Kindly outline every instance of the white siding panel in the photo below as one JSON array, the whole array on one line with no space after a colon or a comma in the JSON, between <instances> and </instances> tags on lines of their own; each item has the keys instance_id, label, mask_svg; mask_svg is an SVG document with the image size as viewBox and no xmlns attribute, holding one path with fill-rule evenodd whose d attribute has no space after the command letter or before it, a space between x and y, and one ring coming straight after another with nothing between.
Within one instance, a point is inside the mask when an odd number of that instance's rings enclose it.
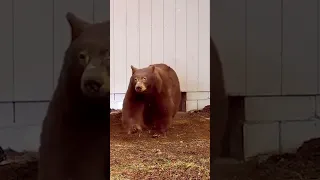
<instances>
[{"instance_id":1,"label":"white siding panel","mask_svg":"<svg viewBox=\"0 0 320 180\"><path fill-rule=\"evenodd\" d=\"M199 32L199 55L198 76L198 91L210 91L210 0L203 0L199 1L199 28L198 26Z\"/></svg>"},{"instance_id":2,"label":"white siding panel","mask_svg":"<svg viewBox=\"0 0 320 180\"><path fill-rule=\"evenodd\" d=\"M93 0L94 2L94 22L98 22L103 21L110 20L110 0Z\"/></svg>"},{"instance_id":3,"label":"white siding panel","mask_svg":"<svg viewBox=\"0 0 320 180\"><path fill-rule=\"evenodd\" d=\"M151 28L151 22L152 18L151 13L152 13L151 8L152 7L151 0L140 0L140 16L139 14L140 20L140 37L139 35L140 41L140 68L149 66L152 62L151 60L152 56L152 49L151 51L152 44L151 37L152 39Z\"/></svg>"},{"instance_id":4,"label":"white siding panel","mask_svg":"<svg viewBox=\"0 0 320 180\"><path fill-rule=\"evenodd\" d=\"M126 69L127 75L126 88L127 88L130 78L132 74L131 65L136 66L134 67L139 67L139 39L140 41L139 34L139 0L127 0L127 50Z\"/></svg>"},{"instance_id":5,"label":"white siding panel","mask_svg":"<svg viewBox=\"0 0 320 180\"><path fill-rule=\"evenodd\" d=\"M187 23L187 5L186 0L176 0L176 48L175 46L176 52L176 72L180 81L180 83L181 91L186 92L187 90L187 45L186 47L187 41L186 39L187 35L187 27L186 29Z\"/></svg>"},{"instance_id":6,"label":"white siding panel","mask_svg":"<svg viewBox=\"0 0 320 180\"><path fill-rule=\"evenodd\" d=\"M152 51L152 64L161 63L163 63L163 45L164 47L163 40L164 35L163 28L163 13L164 15L163 8L163 0L150 0L152 5Z\"/></svg>"},{"instance_id":7,"label":"white siding panel","mask_svg":"<svg viewBox=\"0 0 320 180\"><path fill-rule=\"evenodd\" d=\"M52 19L53 11L53 0L31 0L27 1L23 0L15 0L14 3L14 69L14 99L17 101L40 100L49 100L53 91L53 17Z\"/></svg>"},{"instance_id":8,"label":"white siding panel","mask_svg":"<svg viewBox=\"0 0 320 180\"><path fill-rule=\"evenodd\" d=\"M245 8L245 0L216 0L211 2L211 23L210 27L211 35L216 44L219 51L224 70L225 84L227 92L232 95L245 95L246 89L245 85L246 83L246 64L245 43L246 39L245 26L245 17L246 13Z\"/></svg>"},{"instance_id":9,"label":"white siding panel","mask_svg":"<svg viewBox=\"0 0 320 180\"><path fill-rule=\"evenodd\" d=\"M201 1L195 0L176 0L172 1L166 0L124 0L114 1L111 2L111 29L112 38L111 69L111 93L125 93L131 73L130 65L143 68L155 63L164 63L170 66L175 70L179 77L182 91L209 91L210 84L209 51L209 24L210 0Z\"/></svg>"},{"instance_id":10,"label":"white siding panel","mask_svg":"<svg viewBox=\"0 0 320 180\"><path fill-rule=\"evenodd\" d=\"M277 0L262 1L248 0L247 3L247 76L247 95L281 95L281 1Z\"/></svg>"},{"instance_id":11,"label":"white siding panel","mask_svg":"<svg viewBox=\"0 0 320 180\"><path fill-rule=\"evenodd\" d=\"M1 86L0 91L0 101L12 101L13 99L13 90L14 92L13 85L14 87L13 80L13 45L13 10L12 1L6 0L8 1L1 1L0 4L0 13L1 11L0 21L2 25L0 29L0 40L1 38L0 45L1 52L0 71L0 82Z\"/></svg>"},{"instance_id":12,"label":"white siding panel","mask_svg":"<svg viewBox=\"0 0 320 180\"><path fill-rule=\"evenodd\" d=\"M317 14L317 0L310 0L306 1L296 0L283 0L283 51L282 90L282 95L295 94L313 94L317 93L318 79L317 77L318 63L317 55L318 51L317 46Z\"/></svg>"},{"instance_id":13,"label":"white siding panel","mask_svg":"<svg viewBox=\"0 0 320 180\"><path fill-rule=\"evenodd\" d=\"M164 26L164 42L163 57L163 62L168 65L175 70L176 69L175 52L175 45L176 41L175 36L176 35L175 28L175 1L173 0L164 0Z\"/></svg>"},{"instance_id":14,"label":"white siding panel","mask_svg":"<svg viewBox=\"0 0 320 180\"><path fill-rule=\"evenodd\" d=\"M114 0L110 0L110 93L114 93L115 91L115 68L114 70L115 65L114 50L115 52L114 43L114 9Z\"/></svg>"},{"instance_id":15,"label":"white siding panel","mask_svg":"<svg viewBox=\"0 0 320 180\"><path fill-rule=\"evenodd\" d=\"M199 32L198 30L199 22L198 16L199 14L198 10L199 3L198 5L198 0L187 0L187 91L197 91L198 87L198 70L199 52L199 48L198 50L199 44L198 36Z\"/></svg>"},{"instance_id":16,"label":"white siding panel","mask_svg":"<svg viewBox=\"0 0 320 180\"><path fill-rule=\"evenodd\" d=\"M113 41L114 55L113 53L114 63L114 69L115 73L114 77L115 85L115 92L120 93L126 92L125 91L127 86L126 84L127 76L126 69L127 48L126 50L127 36L126 30L127 28L127 16L126 12L127 8L126 7L127 0L115 0L113 1L114 9L114 19L113 23L114 27L114 33L113 31L114 36Z\"/></svg>"}]
</instances>

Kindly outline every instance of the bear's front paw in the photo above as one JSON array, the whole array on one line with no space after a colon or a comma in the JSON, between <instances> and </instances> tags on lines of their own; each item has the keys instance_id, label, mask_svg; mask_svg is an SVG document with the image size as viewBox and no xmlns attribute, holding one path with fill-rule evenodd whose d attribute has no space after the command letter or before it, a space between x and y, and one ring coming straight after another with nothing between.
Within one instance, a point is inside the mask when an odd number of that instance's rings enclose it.
<instances>
[{"instance_id":1,"label":"bear's front paw","mask_svg":"<svg viewBox=\"0 0 320 180\"><path fill-rule=\"evenodd\" d=\"M142 127L140 125L136 124L135 124L133 125L132 125L128 132L128 134L133 134L139 132L139 134L142 130Z\"/></svg>"}]
</instances>

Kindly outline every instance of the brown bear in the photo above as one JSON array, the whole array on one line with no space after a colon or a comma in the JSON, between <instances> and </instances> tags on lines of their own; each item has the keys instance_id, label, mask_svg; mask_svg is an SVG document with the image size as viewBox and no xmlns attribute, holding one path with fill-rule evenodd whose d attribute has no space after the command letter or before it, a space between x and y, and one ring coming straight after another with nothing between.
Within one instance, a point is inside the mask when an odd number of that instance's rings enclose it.
<instances>
[{"instance_id":1,"label":"brown bear","mask_svg":"<svg viewBox=\"0 0 320 180\"><path fill-rule=\"evenodd\" d=\"M107 110L110 106L109 102L110 100L109 70L110 66L110 22L104 22L93 24L86 22L70 12L66 14L66 18L71 28L71 40L68 49L66 50L63 64L57 86L54 92L44 120L40 139L38 180L66 180L70 179L79 180L86 180L90 179L99 180L104 180L109 179L109 114Z\"/></svg>"},{"instance_id":2,"label":"brown bear","mask_svg":"<svg viewBox=\"0 0 320 180\"><path fill-rule=\"evenodd\" d=\"M128 133L129 134L136 132L136 130L140 131L145 128L152 128L153 125L158 132L165 135L172 120L179 109L181 98L180 84L176 72L170 67L165 64L153 64L148 67L140 69L131 66L132 74L126 94L124 99L122 113L122 122Z\"/></svg>"},{"instance_id":3,"label":"brown bear","mask_svg":"<svg viewBox=\"0 0 320 180\"><path fill-rule=\"evenodd\" d=\"M227 123L228 119L228 96L225 87L224 77L223 70L222 61L221 63L219 52L212 38L210 38L210 66L212 67L210 75L210 83L212 86L210 94L210 100L211 100L210 104L211 110L211 130L213 140L211 146L211 158L214 159L220 156L222 149L222 142L226 132Z\"/></svg>"}]
</instances>

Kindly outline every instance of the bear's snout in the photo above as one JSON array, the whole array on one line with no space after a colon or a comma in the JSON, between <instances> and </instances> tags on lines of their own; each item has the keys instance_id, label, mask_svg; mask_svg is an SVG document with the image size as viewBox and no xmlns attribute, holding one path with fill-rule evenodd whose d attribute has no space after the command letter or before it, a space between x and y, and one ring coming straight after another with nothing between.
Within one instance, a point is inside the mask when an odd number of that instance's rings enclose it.
<instances>
[{"instance_id":1,"label":"bear's snout","mask_svg":"<svg viewBox=\"0 0 320 180\"><path fill-rule=\"evenodd\" d=\"M97 80L86 80L84 83L84 87L87 92L90 93L96 93L100 92L100 88L102 87L103 83Z\"/></svg>"},{"instance_id":2,"label":"bear's snout","mask_svg":"<svg viewBox=\"0 0 320 180\"><path fill-rule=\"evenodd\" d=\"M142 92L146 91L147 88L146 87L143 83L137 83L135 87L135 91L138 92Z\"/></svg>"},{"instance_id":3,"label":"bear's snout","mask_svg":"<svg viewBox=\"0 0 320 180\"><path fill-rule=\"evenodd\" d=\"M135 91L141 92L142 88L141 86L137 86L135 89L137 90Z\"/></svg>"}]
</instances>

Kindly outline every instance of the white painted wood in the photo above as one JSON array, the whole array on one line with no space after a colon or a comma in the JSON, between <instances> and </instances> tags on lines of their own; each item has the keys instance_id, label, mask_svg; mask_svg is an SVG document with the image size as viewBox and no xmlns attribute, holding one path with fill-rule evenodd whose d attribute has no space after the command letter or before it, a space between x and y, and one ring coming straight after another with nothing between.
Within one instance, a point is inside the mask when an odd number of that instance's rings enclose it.
<instances>
[{"instance_id":1,"label":"white painted wood","mask_svg":"<svg viewBox=\"0 0 320 180\"><path fill-rule=\"evenodd\" d=\"M53 0L32 0L28 1L20 0L16 0L14 3L14 75L14 100L18 101L39 100L50 100L53 89L53 44L53 20L52 16L53 12Z\"/></svg>"},{"instance_id":2,"label":"white painted wood","mask_svg":"<svg viewBox=\"0 0 320 180\"><path fill-rule=\"evenodd\" d=\"M198 87L198 80L199 76L198 72L199 54L199 39L198 41L199 33L199 29L198 31L199 23L198 15L199 11L198 12L199 8L198 0L186 0L187 2L187 91L197 91Z\"/></svg>"},{"instance_id":3,"label":"white painted wood","mask_svg":"<svg viewBox=\"0 0 320 180\"><path fill-rule=\"evenodd\" d=\"M315 116L316 112L316 101L315 96L279 96L275 97L272 96L268 97L245 97L245 113L246 121L254 121L259 123L265 121L267 122L274 121L299 120L302 121L306 120Z\"/></svg>"},{"instance_id":4,"label":"white painted wood","mask_svg":"<svg viewBox=\"0 0 320 180\"><path fill-rule=\"evenodd\" d=\"M186 93L186 100L199 100L210 99L209 92L190 92Z\"/></svg>"},{"instance_id":5,"label":"white painted wood","mask_svg":"<svg viewBox=\"0 0 320 180\"><path fill-rule=\"evenodd\" d=\"M223 63L225 82L226 89L229 94L234 95L245 95L246 89L245 85L246 83L246 79L245 48L246 35L245 30L245 0L215 0L210 2L211 12L212 12L210 29L212 38L215 42L220 53L222 63Z\"/></svg>"},{"instance_id":6,"label":"white painted wood","mask_svg":"<svg viewBox=\"0 0 320 180\"><path fill-rule=\"evenodd\" d=\"M168 65L174 69L176 69L175 50L175 45L176 41L175 36L176 35L175 28L176 21L175 16L175 9L176 11L175 4L175 0L163 0L164 2L164 10L163 8L164 14L164 20L163 18L164 24L164 37L163 58L163 62Z\"/></svg>"},{"instance_id":7,"label":"white painted wood","mask_svg":"<svg viewBox=\"0 0 320 180\"><path fill-rule=\"evenodd\" d=\"M301 146L303 142L317 137L317 127L316 125L317 121L312 120L314 121L291 122L285 122L281 123L281 137L280 141L282 149L280 150L283 152L294 152Z\"/></svg>"},{"instance_id":8,"label":"white painted wood","mask_svg":"<svg viewBox=\"0 0 320 180\"><path fill-rule=\"evenodd\" d=\"M199 0L199 28L198 26L199 34L199 56L198 75L198 91L210 91L210 0Z\"/></svg>"},{"instance_id":9,"label":"white painted wood","mask_svg":"<svg viewBox=\"0 0 320 180\"><path fill-rule=\"evenodd\" d=\"M273 123L251 124L244 124L243 128L244 144L244 155L245 159L261 154L278 153L279 151L279 131L280 131L278 121Z\"/></svg>"},{"instance_id":10,"label":"white painted wood","mask_svg":"<svg viewBox=\"0 0 320 180\"><path fill-rule=\"evenodd\" d=\"M163 11L163 0L149 0L151 1L152 9L152 30L151 28L152 34L152 64L161 63L163 63L163 45L164 47L163 40L164 36L163 27L163 20L164 22L163 16L164 12Z\"/></svg>"},{"instance_id":11,"label":"white painted wood","mask_svg":"<svg viewBox=\"0 0 320 180\"><path fill-rule=\"evenodd\" d=\"M189 100L191 101L186 101L186 111L197 110L198 108L198 104L197 100Z\"/></svg>"},{"instance_id":12,"label":"white painted wood","mask_svg":"<svg viewBox=\"0 0 320 180\"><path fill-rule=\"evenodd\" d=\"M151 19L152 21L151 12L151 6L152 8L151 0L140 0L140 12L139 16L140 20L139 25L140 29L139 34L140 42L139 49L140 47L139 53L140 51L140 68L149 66L152 62L151 60L152 56L151 54L152 52L151 48L152 44L151 37L152 39L151 28Z\"/></svg>"},{"instance_id":13,"label":"white painted wood","mask_svg":"<svg viewBox=\"0 0 320 180\"><path fill-rule=\"evenodd\" d=\"M13 90L14 92L13 85L14 87L13 80L13 75L14 71L13 66L13 16L13 10L12 1L1 1L0 4L0 10L1 14L0 19L1 25L2 23L0 30L0 47L1 51L0 72L0 82L1 86L0 91L0 101L12 101L13 99Z\"/></svg>"},{"instance_id":14,"label":"white painted wood","mask_svg":"<svg viewBox=\"0 0 320 180\"><path fill-rule=\"evenodd\" d=\"M103 21L110 20L110 0L93 0L94 4L94 22L99 22Z\"/></svg>"},{"instance_id":15,"label":"white painted wood","mask_svg":"<svg viewBox=\"0 0 320 180\"><path fill-rule=\"evenodd\" d=\"M129 79L131 75L131 70L130 65L142 68L155 63L164 63L172 67L178 74L182 91L196 92L199 86L201 91L209 91L210 84L209 74L210 70L209 65L209 41L209 0L203 0L200 8L198 0L176 0L172 1L166 0L134 0L130 1L126 0L114 1L111 2L113 9L111 13L112 21L111 26L113 34L111 42L113 50L112 57L111 86L111 93L124 93L127 89ZM201 37L201 45L198 38ZM201 56L199 53L201 47ZM205 19L200 21L199 18ZM201 59L201 66L199 66L200 62ZM201 11L201 18L199 15Z\"/></svg>"},{"instance_id":16,"label":"white painted wood","mask_svg":"<svg viewBox=\"0 0 320 180\"><path fill-rule=\"evenodd\" d=\"M207 99L203 100L199 100L197 101L198 105L198 110L200 110L204 108L206 106L210 105L210 99Z\"/></svg>"},{"instance_id":17,"label":"white painted wood","mask_svg":"<svg viewBox=\"0 0 320 180\"><path fill-rule=\"evenodd\" d=\"M69 25L65 17L67 12L72 12L78 17L84 20L89 22L93 22L93 0L67 0L69 1L61 0L54 0L54 57L54 88L57 84L58 78L59 78L61 69L63 64L64 54L70 43L71 37L71 30ZM48 16L51 17L52 15Z\"/></svg>"},{"instance_id":18,"label":"white painted wood","mask_svg":"<svg viewBox=\"0 0 320 180\"><path fill-rule=\"evenodd\" d=\"M20 126L41 125L47 112L48 104L50 103L46 102L24 102L22 103L15 103L15 124L19 126Z\"/></svg>"},{"instance_id":19,"label":"white painted wood","mask_svg":"<svg viewBox=\"0 0 320 180\"><path fill-rule=\"evenodd\" d=\"M13 103L0 103L0 115L1 113L0 120L0 129L4 127L9 127L14 125L14 118Z\"/></svg>"},{"instance_id":20,"label":"white painted wood","mask_svg":"<svg viewBox=\"0 0 320 180\"><path fill-rule=\"evenodd\" d=\"M320 3L318 3L318 33L317 31L318 35L317 33L318 37L318 43L319 43L320 38L319 39L320 35L320 30L319 32L320 28L320 12L319 14L320 8ZM318 70L317 68L318 72L318 89L317 94L320 94L320 81L319 83L320 79L320 72L319 74L320 67L320 63L318 63ZM318 50L317 48L318 52L318 62L320 61L319 56L320 48L319 44L318 45ZM320 126L319 129L320 130ZM318 132L320 133L320 131Z\"/></svg>"},{"instance_id":21,"label":"white painted wood","mask_svg":"<svg viewBox=\"0 0 320 180\"><path fill-rule=\"evenodd\" d=\"M282 81L282 95L295 94L317 94L318 79L317 76L318 65L317 52L318 54L317 41L318 41L317 36L318 31L317 26L317 0L299 1L301 0L283 0L283 38Z\"/></svg>"},{"instance_id":22,"label":"white painted wood","mask_svg":"<svg viewBox=\"0 0 320 180\"><path fill-rule=\"evenodd\" d=\"M6 128L0 129L0 146L5 149L10 148L14 150L19 152L26 151L34 151L34 152L38 151L38 150L40 143L41 125L36 125L38 126L20 126L12 128Z\"/></svg>"},{"instance_id":23,"label":"white painted wood","mask_svg":"<svg viewBox=\"0 0 320 180\"><path fill-rule=\"evenodd\" d=\"M130 66L132 65L136 67L139 67L139 39L140 41L139 32L139 0L127 0L127 50L126 69L127 73L127 77L126 86L128 86L130 78L132 74L132 70Z\"/></svg>"},{"instance_id":24,"label":"white painted wood","mask_svg":"<svg viewBox=\"0 0 320 180\"><path fill-rule=\"evenodd\" d=\"M247 95L281 95L281 1L277 0L261 1L251 0L247 0L247 76L247 85Z\"/></svg>"},{"instance_id":25,"label":"white painted wood","mask_svg":"<svg viewBox=\"0 0 320 180\"><path fill-rule=\"evenodd\" d=\"M115 91L115 71L114 69L115 65L114 48L114 0L110 0L110 93L114 93ZM112 101L111 99L110 101Z\"/></svg>"},{"instance_id":26,"label":"white painted wood","mask_svg":"<svg viewBox=\"0 0 320 180\"><path fill-rule=\"evenodd\" d=\"M176 34L175 40L176 38L176 47L175 45L176 52L176 57L175 55L176 61L176 68L175 70L177 74L180 81L180 83L181 91L186 92L187 90L187 45L186 47L187 41L186 39L187 35L187 27L186 29L187 23L187 7L186 0L176 0L176 26L175 30Z\"/></svg>"},{"instance_id":27,"label":"white painted wood","mask_svg":"<svg viewBox=\"0 0 320 180\"><path fill-rule=\"evenodd\" d=\"M320 116L320 96L316 96L316 106L315 104L316 108L316 114L319 118Z\"/></svg>"},{"instance_id":28,"label":"white painted wood","mask_svg":"<svg viewBox=\"0 0 320 180\"><path fill-rule=\"evenodd\" d=\"M122 93L126 91L127 86L126 82L127 78L126 65L127 53L126 55L127 50L126 46L127 40L127 17L126 13L127 5L127 0L115 0L113 1L114 13L114 19L113 23L114 29L113 36L114 34L113 40L113 44L114 52L113 56L114 60L114 69L115 73L114 77L115 85L114 91L118 93Z\"/></svg>"}]
</instances>

